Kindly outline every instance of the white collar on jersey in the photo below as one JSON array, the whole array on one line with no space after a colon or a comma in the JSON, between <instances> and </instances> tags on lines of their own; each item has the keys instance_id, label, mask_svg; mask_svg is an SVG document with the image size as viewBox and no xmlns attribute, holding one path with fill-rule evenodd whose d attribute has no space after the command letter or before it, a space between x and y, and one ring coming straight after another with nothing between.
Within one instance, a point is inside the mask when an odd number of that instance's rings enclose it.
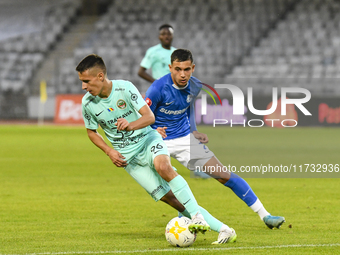
<instances>
[{"instance_id":1,"label":"white collar on jersey","mask_svg":"<svg viewBox=\"0 0 340 255\"><path fill-rule=\"evenodd\" d=\"M180 87L174 84L172 84L173 87L178 90L182 90L188 87L189 83L189 80L188 82L184 87Z\"/></svg>"}]
</instances>

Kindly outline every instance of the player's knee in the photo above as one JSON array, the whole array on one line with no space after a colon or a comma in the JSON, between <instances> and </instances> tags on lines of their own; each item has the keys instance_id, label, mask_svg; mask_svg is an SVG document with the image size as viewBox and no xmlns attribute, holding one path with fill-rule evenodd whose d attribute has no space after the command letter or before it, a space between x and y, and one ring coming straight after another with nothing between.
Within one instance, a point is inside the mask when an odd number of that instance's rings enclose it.
<instances>
[{"instance_id":1,"label":"player's knee","mask_svg":"<svg viewBox=\"0 0 340 255\"><path fill-rule=\"evenodd\" d=\"M168 182L170 181L178 175L177 172L175 172L171 165L172 164L168 164L164 163L165 164L160 164L158 169L156 169L159 174L164 180Z\"/></svg>"},{"instance_id":2,"label":"player's knee","mask_svg":"<svg viewBox=\"0 0 340 255\"><path fill-rule=\"evenodd\" d=\"M177 176L177 174L172 167L170 161L169 157L165 155L160 155L156 157L154 161L155 168L158 173L164 180L168 182L172 180L173 178Z\"/></svg>"},{"instance_id":3,"label":"player's knee","mask_svg":"<svg viewBox=\"0 0 340 255\"><path fill-rule=\"evenodd\" d=\"M170 161L168 157L164 155L159 155L161 156L157 156L154 161L155 169L156 167L157 172L162 172L167 171L172 168Z\"/></svg>"},{"instance_id":4,"label":"player's knee","mask_svg":"<svg viewBox=\"0 0 340 255\"><path fill-rule=\"evenodd\" d=\"M170 164L167 162L160 162L158 165L158 167L156 169L159 174L163 175L167 175L167 173L169 173L173 171L174 171L171 165L172 164Z\"/></svg>"}]
</instances>

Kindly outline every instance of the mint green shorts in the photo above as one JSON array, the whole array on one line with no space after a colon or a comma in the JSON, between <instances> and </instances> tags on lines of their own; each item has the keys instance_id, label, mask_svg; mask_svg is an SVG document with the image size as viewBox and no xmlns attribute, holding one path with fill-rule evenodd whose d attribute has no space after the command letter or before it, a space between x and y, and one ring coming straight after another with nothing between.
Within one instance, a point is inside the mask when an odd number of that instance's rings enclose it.
<instances>
[{"instance_id":1,"label":"mint green shorts","mask_svg":"<svg viewBox=\"0 0 340 255\"><path fill-rule=\"evenodd\" d=\"M166 194L171 190L168 184L157 172L154 165L154 158L159 155L169 155L166 145L162 138L156 130L153 130L147 134L145 145L141 151L132 159L129 162L125 169L147 192L155 201L159 200Z\"/></svg>"}]
</instances>

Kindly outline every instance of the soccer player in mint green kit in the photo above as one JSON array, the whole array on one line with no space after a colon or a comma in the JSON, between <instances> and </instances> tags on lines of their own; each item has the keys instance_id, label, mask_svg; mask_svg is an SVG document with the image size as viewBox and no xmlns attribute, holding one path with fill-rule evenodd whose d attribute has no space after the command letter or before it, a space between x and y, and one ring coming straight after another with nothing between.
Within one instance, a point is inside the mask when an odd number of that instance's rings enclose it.
<instances>
[{"instance_id":1,"label":"soccer player in mint green kit","mask_svg":"<svg viewBox=\"0 0 340 255\"><path fill-rule=\"evenodd\" d=\"M160 134L149 126L155 121L154 115L143 99L139 92L131 82L120 80L111 80L107 79L106 67L101 57L93 54L83 59L76 68L83 89L87 91L82 100L82 112L89 139L108 156L117 167L123 167L156 201L160 200L170 205L184 215L192 219L192 223L189 227L190 231L203 233L212 227L221 231L229 231L230 235L218 239L214 244L234 242L237 238L235 231L213 217L203 208L198 205L187 183L182 176L178 175L171 165L167 148ZM113 148L108 145L97 131L100 124Z\"/></svg>"},{"instance_id":2,"label":"soccer player in mint green kit","mask_svg":"<svg viewBox=\"0 0 340 255\"><path fill-rule=\"evenodd\" d=\"M171 46L173 38L173 33L174 31L171 25L165 24L159 27L159 36L160 44L154 45L156 46L151 47L147 50L146 54L141 62L139 72L138 70L138 75L144 79L152 83L152 82L170 72L168 67L170 63L171 55L176 48ZM146 72L147 69L151 69L152 76Z\"/></svg>"}]
</instances>

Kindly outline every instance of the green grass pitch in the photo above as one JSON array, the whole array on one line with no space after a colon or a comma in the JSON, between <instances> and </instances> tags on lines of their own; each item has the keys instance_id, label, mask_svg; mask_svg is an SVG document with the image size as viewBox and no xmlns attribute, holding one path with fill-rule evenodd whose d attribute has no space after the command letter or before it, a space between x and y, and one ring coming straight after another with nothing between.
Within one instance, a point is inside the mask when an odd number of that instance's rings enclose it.
<instances>
[{"instance_id":1,"label":"green grass pitch","mask_svg":"<svg viewBox=\"0 0 340 255\"><path fill-rule=\"evenodd\" d=\"M164 229L169 220L177 215L175 210L161 202L155 203L147 194L123 169L117 168L109 161L108 157L90 142L83 127L27 126L5 126L0 126L0 254L132 254L275 254L337 254L340 248L340 178L245 178L270 213L286 217L286 223L278 230L269 230L252 211L229 190L212 179L207 180L190 178L190 173L173 160L173 163L188 182L199 203L219 219L235 229L238 235L237 243L218 246L209 244L217 239L218 233L212 232L198 236L196 242L189 248L174 248L167 243L164 236ZM284 129L262 128L199 127L200 131L207 133L210 139L209 146L223 163L238 166L267 164L280 165L313 163L340 164L340 147L339 143L340 129L316 128L288 128Z\"/></svg>"}]
</instances>

